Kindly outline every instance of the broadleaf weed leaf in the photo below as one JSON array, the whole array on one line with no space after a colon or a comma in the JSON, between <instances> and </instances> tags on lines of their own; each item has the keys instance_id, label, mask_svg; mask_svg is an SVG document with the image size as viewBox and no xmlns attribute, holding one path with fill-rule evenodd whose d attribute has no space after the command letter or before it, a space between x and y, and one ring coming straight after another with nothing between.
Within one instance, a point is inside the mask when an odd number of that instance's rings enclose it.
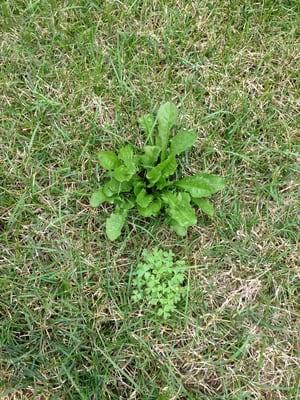
<instances>
[{"instance_id":1,"label":"broadleaf weed leaf","mask_svg":"<svg viewBox=\"0 0 300 400\"><path fill-rule=\"evenodd\" d=\"M161 148L161 158L162 162L165 159L167 147L169 142L170 133L176 122L177 118L177 108L172 102L168 102L161 105L159 109L157 114L158 124L158 144Z\"/></svg>"},{"instance_id":2,"label":"broadleaf weed leaf","mask_svg":"<svg viewBox=\"0 0 300 400\"><path fill-rule=\"evenodd\" d=\"M186 132L179 133L172 139L171 140L170 153L176 155L178 155L189 149L189 148L193 146L197 138L197 135L195 131L184 131Z\"/></svg>"},{"instance_id":3,"label":"broadleaf weed leaf","mask_svg":"<svg viewBox=\"0 0 300 400\"><path fill-rule=\"evenodd\" d=\"M120 163L116 154L112 151L108 151L110 150L106 151L100 151L97 156L100 164L104 169L109 170L114 170Z\"/></svg>"},{"instance_id":4,"label":"broadleaf weed leaf","mask_svg":"<svg viewBox=\"0 0 300 400\"><path fill-rule=\"evenodd\" d=\"M184 178L176 182L175 185L180 188L189 192L191 196L196 198L207 197L223 189L225 185L223 178L212 174L204 173L199 173L193 176Z\"/></svg>"},{"instance_id":5,"label":"broadleaf weed leaf","mask_svg":"<svg viewBox=\"0 0 300 400\"><path fill-rule=\"evenodd\" d=\"M104 202L108 200L107 196L104 193L102 188L100 189L99 189L91 195L90 202L91 207L97 207L103 203Z\"/></svg>"},{"instance_id":6,"label":"broadleaf weed leaf","mask_svg":"<svg viewBox=\"0 0 300 400\"><path fill-rule=\"evenodd\" d=\"M172 132L177 122L177 108L173 103L168 102L161 105L158 110L156 119L150 114L143 116L140 120L140 125L148 137L150 145L145 145L142 151L129 144L122 146L117 152L110 150L103 150L98 153L98 159L101 166L110 178L91 194L90 201L90 207L97 207L103 203L107 202L116 206L116 211L107 219L106 226L107 237L111 240L116 240L120 235L126 220L128 211L136 209L143 218L150 218L163 213L167 224L180 236L186 235L188 228L196 224L197 220L192 204L198 206L203 212L212 217L214 213L213 205L206 198L223 189L225 185L222 177L206 173L198 173L193 176L184 177L178 180L174 177L178 167L176 157L193 146L197 138L196 134L193 130L181 131L172 137ZM171 262L166 259L160 272L166 274L166 266ZM162 284L160 295L166 290ZM157 258L156 262L161 263L161 259Z\"/></svg>"},{"instance_id":7,"label":"broadleaf weed leaf","mask_svg":"<svg viewBox=\"0 0 300 400\"><path fill-rule=\"evenodd\" d=\"M118 213L112 213L108 219L106 221L106 233L109 239L112 241L116 240L120 235L127 216L126 212L120 212Z\"/></svg>"},{"instance_id":8,"label":"broadleaf weed leaf","mask_svg":"<svg viewBox=\"0 0 300 400\"><path fill-rule=\"evenodd\" d=\"M212 203L206 198L192 198L193 203L197 205L202 211L210 217L213 217L214 215L214 207Z\"/></svg>"}]
</instances>

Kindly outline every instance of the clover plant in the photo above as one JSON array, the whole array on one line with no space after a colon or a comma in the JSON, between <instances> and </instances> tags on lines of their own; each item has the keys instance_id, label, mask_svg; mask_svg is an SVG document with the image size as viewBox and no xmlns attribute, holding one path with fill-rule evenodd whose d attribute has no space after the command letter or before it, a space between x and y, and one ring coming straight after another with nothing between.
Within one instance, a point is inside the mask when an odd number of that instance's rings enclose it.
<instances>
[{"instance_id":1,"label":"clover plant","mask_svg":"<svg viewBox=\"0 0 300 400\"><path fill-rule=\"evenodd\" d=\"M184 236L190 226L196 225L197 219L193 206L196 206L211 217L214 213L213 205L208 199L211 195L224 188L224 182L222 178L208 173L201 172L194 175L179 178L178 164L176 158L193 146L197 138L195 131L191 130L186 130L173 133L177 117L177 110L174 104L168 102L161 105L155 118L149 114L142 117L140 123L147 136L147 142L141 150L129 144L123 146L116 152L112 150L99 151L98 156L99 163L107 172L108 180L91 195L90 202L91 207L97 207L105 202L113 204L116 208L106 220L106 232L109 239L113 241L119 237L128 216L129 210L135 208L141 216L147 218L156 216L162 213L165 217L166 222L179 236Z\"/></svg>"}]
</instances>

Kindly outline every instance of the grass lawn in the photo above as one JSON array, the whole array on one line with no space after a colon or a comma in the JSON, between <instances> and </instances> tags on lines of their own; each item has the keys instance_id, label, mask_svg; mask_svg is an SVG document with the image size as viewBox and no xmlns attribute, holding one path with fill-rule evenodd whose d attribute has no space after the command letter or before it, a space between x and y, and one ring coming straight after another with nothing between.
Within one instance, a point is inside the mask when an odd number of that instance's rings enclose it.
<instances>
[{"instance_id":1,"label":"grass lawn","mask_svg":"<svg viewBox=\"0 0 300 400\"><path fill-rule=\"evenodd\" d=\"M94 0L2 0L0 4L0 97L0 399L30 399L231 400L295 400L300 398L299 373L299 270L297 266L298 189L296 176L299 165L297 98L299 87L299 47L297 43L300 9L299 0L205 0L201 1L139 0L106 1ZM112 243L106 239L104 224L109 210L105 205L96 210L89 207L89 195L100 183L104 175L96 160L97 151L129 143L141 145L145 139L136 122L142 114L155 111L162 101L173 101L181 111L179 125L196 129L198 136L197 144L188 155L187 173L204 170L226 177L227 187L213 198L217 215L212 221L199 212L198 226L190 229L187 237L179 238L165 227L160 219L144 220L134 214L120 239ZM188 276L189 300L168 323L151 322L131 301L130 276L143 249L155 246L171 249L190 266Z\"/></svg>"}]
</instances>

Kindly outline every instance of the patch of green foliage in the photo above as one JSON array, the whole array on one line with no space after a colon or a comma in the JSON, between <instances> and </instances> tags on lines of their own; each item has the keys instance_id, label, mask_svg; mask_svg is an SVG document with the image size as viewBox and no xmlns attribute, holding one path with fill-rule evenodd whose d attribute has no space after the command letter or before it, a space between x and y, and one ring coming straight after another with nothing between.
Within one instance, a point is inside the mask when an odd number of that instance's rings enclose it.
<instances>
[{"instance_id":1,"label":"patch of green foliage","mask_svg":"<svg viewBox=\"0 0 300 400\"><path fill-rule=\"evenodd\" d=\"M0 4L1 59L0 74L1 99L0 142L0 399L95 400L137 399L142 400L279 400L300 400L299 318L299 187L297 178L299 150L297 137L299 130L299 52L298 48L300 0L137 1L55 0L44 1L2 0ZM172 99L185 113L176 126L197 129L198 138L193 148L178 160L188 175L204 170L227 177L227 189L211 198L216 208L216 223L210 223L199 215L196 229L189 227L188 238L173 237L163 225L163 216L145 219L143 224L133 208L129 215L130 228L123 226L122 243L104 240L102 225L111 206L106 203L93 211L93 219L85 207L86 195L105 182L103 169L97 184L92 156L100 150L115 150L125 144L152 144L137 126L136 116L157 109L162 98ZM178 303L180 312L172 314L167 327L159 325L132 305L128 275L134 272L142 247L152 249L156 246L184 256L187 264L188 308L184 299Z\"/></svg>"},{"instance_id":2,"label":"patch of green foliage","mask_svg":"<svg viewBox=\"0 0 300 400\"><path fill-rule=\"evenodd\" d=\"M186 293L186 288L184 285L186 266L183 260L173 261L174 255L172 251L165 251L155 248L152 252L144 251L143 256L144 261L137 264L135 275L133 282L134 289L132 297L134 302L142 302L148 306L150 305L152 311L158 316L166 320L170 317L172 313L176 310L176 306Z\"/></svg>"},{"instance_id":3,"label":"patch of green foliage","mask_svg":"<svg viewBox=\"0 0 300 400\"><path fill-rule=\"evenodd\" d=\"M166 217L166 222L178 235L183 236L187 233L187 229L197 223L197 219L193 204L211 217L214 213L213 205L209 202L208 197L224 188L224 182L222 178L208 173L198 173L193 176L178 179L179 172L176 157L193 146L197 138L196 132L190 130L179 132L173 136L171 134L177 120L177 110L174 104L168 102L161 105L158 111L156 119L150 114L143 116L140 120L141 125L147 136L147 140L150 144L145 145L141 153L130 144L120 148L117 153L111 150L99 152L98 157L100 164L107 172L109 179L104 185L92 194L90 201L91 207L96 207L105 202L115 204L115 210L106 221L106 232L109 239L113 241L119 237L130 209L136 208L141 216L146 217L156 216L164 210Z\"/></svg>"}]
</instances>

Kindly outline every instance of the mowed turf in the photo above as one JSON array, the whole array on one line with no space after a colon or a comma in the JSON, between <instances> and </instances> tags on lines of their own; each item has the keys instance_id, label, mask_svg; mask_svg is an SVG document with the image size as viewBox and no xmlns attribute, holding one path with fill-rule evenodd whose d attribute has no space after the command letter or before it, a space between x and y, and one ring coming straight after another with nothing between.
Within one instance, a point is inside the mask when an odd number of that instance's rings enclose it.
<instances>
[{"instance_id":1,"label":"mowed turf","mask_svg":"<svg viewBox=\"0 0 300 400\"><path fill-rule=\"evenodd\" d=\"M297 97L299 93L299 2L295 0L210 0L196 1L138 0L116 1L81 0L63 1L3 0L0 4L1 88L0 177L0 399L120 399L295 400L299 398L299 276L297 240L299 214L297 172L299 164ZM100 185L104 174L96 162L97 151L125 143L142 144L145 139L136 122L141 115L156 110L162 101L174 101L180 110L179 126L194 128L198 135L197 145L182 161L187 174L204 170L225 176L227 188L213 198L217 215L213 221L199 213L198 227L189 230L187 238L179 238L163 225L163 219L143 220L134 213L120 240L110 244L105 235L104 224L110 209L104 206L96 210L89 208L89 194ZM171 249L190 266L187 278L189 298L168 323L149 321L144 310L131 303L131 275L144 247L150 249L155 246Z\"/></svg>"}]
</instances>

